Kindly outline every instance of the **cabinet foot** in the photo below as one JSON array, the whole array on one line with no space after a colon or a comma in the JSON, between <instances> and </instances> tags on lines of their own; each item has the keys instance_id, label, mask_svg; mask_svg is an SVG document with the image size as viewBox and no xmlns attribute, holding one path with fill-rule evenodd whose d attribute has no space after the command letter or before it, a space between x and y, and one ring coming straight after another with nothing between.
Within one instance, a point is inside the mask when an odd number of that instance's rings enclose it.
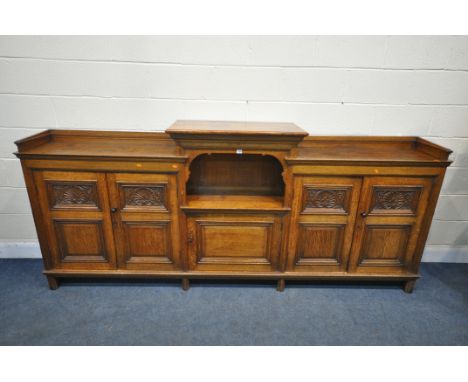
<instances>
[{"instance_id":1,"label":"cabinet foot","mask_svg":"<svg viewBox=\"0 0 468 382\"><path fill-rule=\"evenodd\" d=\"M182 288L185 292L186 291L190 288L190 283L188 278L183 278L182 281Z\"/></svg>"},{"instance_id":2,"label":"cabinet foot","mask_svg":"<svg viewBox=\"0 0 468 382\"><path fill-rule=\"evenodd\" d=\"M284 291L285 287L285 280L283 279L279 279L277 282L277 291L281 292Z\"/></svg>"},{"instance_id":3,"label":"cabinet foot","mask_svg":"<svg viewBox=\"0 0 468 382\"><path fill-rule=\"evenodd\" d=\"M409 281L405 281L404 286L404 291L407 293L412 293L416 282L416 280L407 280Z\"/></svg>"},{"instance_id":4,"label":"cabinet foot","mask_svg":"<svg viewBox=\"0 0 468 382\"><path fill-rule=\"evenodd\" d=\"M59 282L57 278L56 277L47 275L46 278L47 276L48 285L51 290L56 290L59 286Z\"/></svg>"}]
</instances>

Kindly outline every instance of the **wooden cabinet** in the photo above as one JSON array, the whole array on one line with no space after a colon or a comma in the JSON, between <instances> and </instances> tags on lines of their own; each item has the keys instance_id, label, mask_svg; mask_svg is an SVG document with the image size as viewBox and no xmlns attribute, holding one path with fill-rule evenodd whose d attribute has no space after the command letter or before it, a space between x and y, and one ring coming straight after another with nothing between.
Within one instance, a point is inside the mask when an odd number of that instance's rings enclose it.
<instances>
[{"instance_id":1,"label":"wooden cabinet","mask_svg":"<svg viewBox=\"0 0 468 382\"><path fill-rule=\"evenodd\" d=\"M118 267L124 269L181 270L180 243L178 220L177 186L174 175L158 174L110 173L107 178L117 254Z\"/></svg>"},{"instance_id":2,"label":"wooden cabinet","mask_svg":"<svg viewBox=\"0 0 468 382\"><path fill-rule=\"evenodd\" d=\"M386 177L365 177L363 185L362 194L359 205L349 271L354 272L373 272L378 273L411 271L413 267L415 252L421 227L428 203L432 182L432 178Z\"/></svg>"},{"instance_id":3,"label":"wooden cabinet","mask_svg":"<svg viewBox=\"0 0 468 382\"><path fill-rule=\"evenodd\" d=\"M116 269L116 260L109 204L105 173L92 172L36 171L34 171L34 181L37 187L42 215L50 250L51 262L54 268L73 269Z\"/></svg>"},{"instance_id":4,"label":"wooden cabinet","mask_svg":"<svg viewBox=\"0 0 468 382\"><path fill-rule=\"evenodd\" d=\"M288 262L288 270L295 271L323 271L330 272L347 270L350 251L355 227L355 223L362 181L361 177L296 177L295 182L295 194L293 209L293 224L291 228Z\"/></svg>"},{"instance_id":5,"label":"wooden cabinet","mask_svg":"<svg viewBox=\"0 0 468 382\"><path fill-rule=\"evenodd\" d=\"M182 279L184 289L188 288L190 278L259 278L276 280L280 291L289 279L320 279L393 280L405 283L405 290L410 292L413 288L446 168L449 164L449 150L417 137L308 137L306 132L292 124L225 122L179 121L162 133L113 132L50 130L16 142L21 161L44 262L44 272L52 289L58 287L58 278L87 276L120 277L173 277Z\"/></svg>"}]
</instances>

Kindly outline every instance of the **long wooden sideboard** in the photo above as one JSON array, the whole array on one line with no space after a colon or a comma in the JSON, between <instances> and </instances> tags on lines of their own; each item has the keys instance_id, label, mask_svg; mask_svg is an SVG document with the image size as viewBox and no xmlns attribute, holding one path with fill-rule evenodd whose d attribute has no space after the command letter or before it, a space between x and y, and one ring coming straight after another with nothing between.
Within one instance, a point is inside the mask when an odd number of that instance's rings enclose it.
<instances>
[{"instance_id":1,"label":"long wooden sideboard","mask_svg":"<svg viewBox=\"0 0 468 382\"><path fill-rule=\"evenodd\" d=\"M164 132L140 132L48 130L16 142L23 170L44 263L44 271L51 289L57 288L60 277L111 277L180 278L184 289L189 289L189 280L196 278L269 279L277 281L277 290L284 290L286 280L301 279L391 280L403 283L406 293L413 290L425 244L451 151L419 137L311 136L294 124L281 123L192 121L177 121Z\"/></svg>"}]
</instances>

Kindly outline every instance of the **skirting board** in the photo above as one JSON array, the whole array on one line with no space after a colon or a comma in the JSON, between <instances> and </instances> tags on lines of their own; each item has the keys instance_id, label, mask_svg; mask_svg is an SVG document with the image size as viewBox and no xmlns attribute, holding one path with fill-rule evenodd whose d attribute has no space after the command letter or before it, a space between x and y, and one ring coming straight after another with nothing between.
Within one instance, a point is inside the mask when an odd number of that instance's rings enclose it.
<instances>
[{"instance_id":1,"label":"skirting board","mask_svg":"<svg viewBox=\"0 0 468 382\"><path fill-rule=\"evenodd\" d=\"M432 245L426 247L422 261L427 262L461 263L468 263L468 246L458 246ZM37 242L0 242L0 258L41 258L40 249Z\"/></svg>"}]
</instances>

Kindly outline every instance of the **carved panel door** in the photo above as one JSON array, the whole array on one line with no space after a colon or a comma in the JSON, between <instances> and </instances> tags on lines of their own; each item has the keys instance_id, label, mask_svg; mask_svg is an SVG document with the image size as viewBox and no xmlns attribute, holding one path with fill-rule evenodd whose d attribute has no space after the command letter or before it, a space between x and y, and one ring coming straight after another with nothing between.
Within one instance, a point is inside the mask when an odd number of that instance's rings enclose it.
<instances>
[{"instance_id":1,"label":"carved panel door","mask_svg":"<svg viewBox=\"0 0 468 382\"><path fill-rule=\"evenodd\" d=\"M349 271L364 273L376 272L385 273L403 273L410 269L416 247L421 224L425 214L432 182L431 178L395 177L366 177L363 184L363 189L356 222L356 231L352 249Z\"/></svg>"},{"instance_id":2,"label":"carved panel door","mask_svg":"<svg viewBox=\"0 0 468 382\"><path fill-rule=\"evenodd\" d=\"M104 173L82 172L36 171L34 175L39 195L42 213L46 224L49 246L55 268L74 269L111 269L116 267L115 250L112 232L112 226L109 213L109 207L106 180Z\"/></svg>"},{"instance_id":3,"label":"carved panel door","mask_svg":"<svg viewBox=\"0 0 468 382\"><path fill-rule=\"evenodd\" d=\"M114 232L117 251L118 267L122 269L175 270L181 270L178 219L176 176L164 174L143 174L117 173L107 175Z\"/></svg>"},{"instance_id":4,"label":"carved panel door","mask_svg":"<svg viewBox=\"0 0 468 382\"><path fill-rule=\"evenodd\" d=\"M347 267L361 185L361 178L347 177L296 177L294 183L295 192L292 215L292 220L288 252L287 271L345 271Z\"/></svg>"}]
</instances>

